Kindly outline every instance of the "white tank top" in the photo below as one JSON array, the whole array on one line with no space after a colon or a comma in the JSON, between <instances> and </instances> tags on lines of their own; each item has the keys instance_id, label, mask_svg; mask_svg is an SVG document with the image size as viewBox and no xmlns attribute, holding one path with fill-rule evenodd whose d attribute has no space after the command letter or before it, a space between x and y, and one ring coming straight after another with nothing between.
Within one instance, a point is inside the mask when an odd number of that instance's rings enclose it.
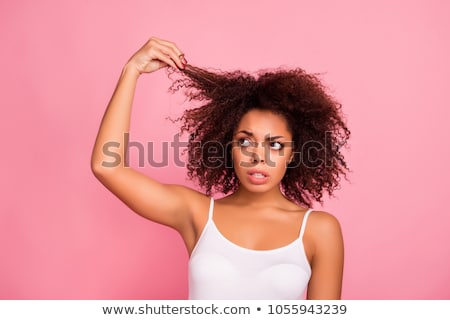
<instances>
[{"instance_id":1,"label":"white tank top","mask_svg":"<svg viewBox=\"0 0 450 320\"><path fill-rule=\"evenodd\" d=\"M300 231L299 237L289 244L279 248L268 250L253 250L242 247L230 241L220 233L213 220L214 199L211 198L208 220L197 243L192 252L189 262L189 299L210 299L214 300L229 299L235 300L246 299L252 300L257 299L271 300L276 299L292 300L304 298L304 293L311 275L311 269L306 256L302 240L307 220L312 209L308 210L304 216Z\"/></svg>"}]
</instances>

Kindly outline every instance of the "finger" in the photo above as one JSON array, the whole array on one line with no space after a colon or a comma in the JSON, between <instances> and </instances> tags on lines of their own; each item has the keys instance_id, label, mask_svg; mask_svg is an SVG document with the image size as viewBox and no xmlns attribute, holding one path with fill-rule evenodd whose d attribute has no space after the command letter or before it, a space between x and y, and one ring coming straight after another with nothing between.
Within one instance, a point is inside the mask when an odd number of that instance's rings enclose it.
<instances>
[{"instance_id":1,"label":"finger","mask_svg":"<svg viewBox=\"0 0 450 320\"><path fill-rule=\"evenodd\" d=\"M158 38L152 38L154 39L159 43L164 45L173 49L177 55L179 55L183 54L183 53L174 42L173 42Z\"/></svg>"},{"instance_id":2,"label":"finger","mask_svg":"<svg viewBox=\"0 0 450 320\"><path fill-rule=\"evenodd\" d=\"M186 63L187 65L187 61L184 54L184 53L183 53L179 55L179 57L185 67Z\"/></svg>"},{"instance_id":3,"label":"finger","mask_svg":"<svg viewBox=\"0 0 450 320\"><path fill-rule=\"evenodd\" d=\"M154 48L161 52L168 57L176 64L178 68L182 69L184 68L184 64L182 60L182 55L177 55L177 53L170 47L166 46L162 44L156 43L154 46Z\"/></svg>"},{"instance_id":4,"label":"finger","mask_svg":"<svg viewBox=\"0 0 450 320\"><path fill-rule=\"evenodd\" d=\"M187 60L185 58L184 53L180 50L176 44L170 41L165 40L157 38L153 38L158 44L162 45L161 50L164 50L164 53L171 56L171 57L180 67L184 68L184 65L187 64Z\"/></svg>"},{"instance_id":5,"label":"finger","mask_svg":"<svg viewBox=\"0 0 450 320\"><path fill-rule=\"evenodd\" d=\"M158 60L162 62L166 65L170 65L172 67L176 69L179 68L169 55L167 55L161 51L159 50L155 50L154 53L154 57ZM159 66L161 67L165 66L163 65Z\"/></svg>"}]
</instances>

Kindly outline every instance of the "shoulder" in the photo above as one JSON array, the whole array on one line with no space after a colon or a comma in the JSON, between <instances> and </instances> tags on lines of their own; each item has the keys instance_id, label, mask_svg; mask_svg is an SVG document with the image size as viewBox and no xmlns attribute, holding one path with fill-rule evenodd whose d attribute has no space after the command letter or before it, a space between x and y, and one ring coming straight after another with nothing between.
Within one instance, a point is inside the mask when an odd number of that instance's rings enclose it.
<instances>
[{"instance_id":1,"label":"shoulder","mask_svg":"<svg viewBox=\"0 0 450 320\"><path fill-rule=\"evenodd\" d=\"M310 245L312 255L316 255L322 252L337 251L343 251L343 238L340 224L337 218L333 215L327 212L321 211L312 211L308 219L307 226L305 232L305 236Z\"/></svg>"},{"instance_id":2,"label":"shoulder","mask_svg":"<svg viewBox=\"0 0 450 320\"><path fill-rule=\"evenodd\" d=\"M186 186L172 184L174 185L168 185L171 190L179 195L183 200L186 205L185 210L194 214L200 211L204 211L204 208L209 206L211 198L203 193Z\"/></svg>"},{"instance_id":3,"label":"shoulder","mask_svg":"<svg viewBox=\"0 0 450 320\"><path fill-rule=\"evenodd\" d=\"M308 226L305 233L306 240L305 247L312 272L311 278L307 290L307 299L313 299L330 300L340 299L341 292L344 258L344 249L340 225L338 219L330 213L319 211L313 211L308 220Z\"/></svg>"},{"instance_id":4,"label":"shoulder","mask_svg":"<svg viewBox=\"0 0 450 320\"><path fill-rule=\"evenodd\" d=\"M330 213L323 211L316 211L312 210L308 219L309 228L313 230L315 234L322 235L329 233L337 232L341 230L340 224L338 220L335 216Z\"/></svg>"}]
</instances>

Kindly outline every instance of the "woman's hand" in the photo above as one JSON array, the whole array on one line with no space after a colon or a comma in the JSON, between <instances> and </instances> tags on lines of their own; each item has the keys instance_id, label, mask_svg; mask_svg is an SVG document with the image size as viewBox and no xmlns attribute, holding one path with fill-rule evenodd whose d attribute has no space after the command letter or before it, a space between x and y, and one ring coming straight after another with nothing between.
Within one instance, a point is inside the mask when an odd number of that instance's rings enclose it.
<instances>
[{"instance_id":1,"label":"woman's hand","mask_svg":"<svg viewBox=\"0 0 450 320\"><path fill-rule=\"evenodd\" d=\"M183 69L187 63L183 53L176 45L175 43L154 37L151 37L149 41L134 54L127 63L126 68L131 68L139 73L150 73L167 66L175 68Z\"/></svg>"}]
</instances>

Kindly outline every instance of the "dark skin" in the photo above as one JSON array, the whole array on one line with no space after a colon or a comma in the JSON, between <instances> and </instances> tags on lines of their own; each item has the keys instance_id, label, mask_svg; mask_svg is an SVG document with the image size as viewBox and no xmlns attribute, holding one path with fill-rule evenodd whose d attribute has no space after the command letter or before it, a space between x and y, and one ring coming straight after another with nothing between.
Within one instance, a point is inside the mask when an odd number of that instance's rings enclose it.
<instances>
[{"instance_id":1,"label":"dark skin","mask_svg":"<svg viewBox=\"0 0 450 320\"><path fill-rule=\"evenodd\" d=\"M302 220L306 210L286 198L280 190L280 182L293 153L287 143L292 137L282 116L270 112L254 109L245 114L238 125L234 137L237 146L233 148L234 167L240 182L240 188L232 194L216 201L214 213L214 221L222 234L230 241L242 247L254 250L266 250L275 249L289 244L298 237ZM142 73L151 73L168 66L183 69L187 62L182 52L174 43L153 37L139 50L133 55L125 66L103 118L92 154L91 165L94 174L105 186L135 212L152 221L172 227L180 233L190 255L208 219L210 197L184 186L163 184L129 167L122 165L111 168L102 166L103 161L109 160L103 152L103 145L112 141L120 142L119 152L124 160L125 147L122 142L123 132L129 132L131 109L137 81ZM343 267L343 242L339 223L333 216L325 212L315 211L309 218L303 240L306 253L312 269L312 274L308 287L308 299L340 299ZM250 170L259 170L265 174L257 173ZM273 138L266 142L267 137Z\"/></svg>"}]
</instances>

